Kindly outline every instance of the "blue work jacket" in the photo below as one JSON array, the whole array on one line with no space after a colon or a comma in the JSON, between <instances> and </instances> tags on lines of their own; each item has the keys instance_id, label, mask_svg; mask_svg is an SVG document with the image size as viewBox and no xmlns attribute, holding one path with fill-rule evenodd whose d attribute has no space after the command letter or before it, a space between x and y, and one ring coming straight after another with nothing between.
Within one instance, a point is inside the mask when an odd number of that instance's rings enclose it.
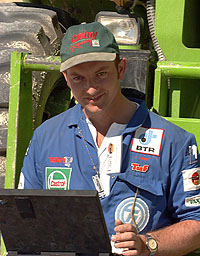
<instances>
[{"instance_id":1,"label":"blue work jacket","mask_svg":"<svg viewBox=\"0 0 200 256\"><path fill-rule=\"evenodd\" d=\"M187 132L148 110L144 102L141 102L139 107L123 132L123 147L121 173L112 174L110 178L110 193L107 197L100 199L108 230L110 237L114 232L114 225L115 219L120 219L124 222L128 223L132 223L134 217L137 226L138 232L143 233L164 227L173 223L188 219L195 220L200 220L200 186L199 177L200 173L199 160L199 155L196 142L194 135ZM94 190L95 188L92 177L96 175L92 162L86 149L85 142L96 167L98 168L99 164L97 150L81 107L78 103L76 106L48 120L35 130L33 137L31 141L25 157L22 172L24 176L24 189L60 189L83 190ZM137 188L139 192L135 201L134 209L131 211ZM84 141L78 129L82 131L85 141Z\"/></svg>"}]
</instances>

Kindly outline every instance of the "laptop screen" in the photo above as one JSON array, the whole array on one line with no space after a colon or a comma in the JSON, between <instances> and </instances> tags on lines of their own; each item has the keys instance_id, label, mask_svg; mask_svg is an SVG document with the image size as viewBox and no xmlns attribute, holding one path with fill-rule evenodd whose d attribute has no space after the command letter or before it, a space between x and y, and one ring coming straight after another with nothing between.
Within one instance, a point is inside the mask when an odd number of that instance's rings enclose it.
<instances>
[{"instance_id":1,"label":"laptop screen","mask_svg":"<svg viewBox=\"0 0 200 256\"><path fill-rule=\"evenodd\" d=\"M78 254L110 253L111 251L109 238L97 191L92 191L70 190L66 191L50 190L28 190L6 189L0 189L0 228L7 251L14 251L20 254L39 254L42 252L74 252Z\"/></svg>"}]
</instances>

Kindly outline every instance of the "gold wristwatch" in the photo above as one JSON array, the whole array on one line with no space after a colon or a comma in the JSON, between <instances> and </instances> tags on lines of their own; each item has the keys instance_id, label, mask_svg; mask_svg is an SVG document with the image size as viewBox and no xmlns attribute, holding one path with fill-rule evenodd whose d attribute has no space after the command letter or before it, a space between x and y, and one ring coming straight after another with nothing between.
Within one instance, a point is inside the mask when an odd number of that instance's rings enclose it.
<instances>
[{"instance_id":1,"label":"gold wristwatch","mask_svg":"<svg viewBox=\"0 0 200 256\"><path fill-rule=\"evenodd\" d=\"M146 240L146 245L150 252L149 256L154 256L156 253L158 249L158 245L155 239L156 238L154 238L150 235L149 234L145 234Z\"/></svg>"}]
</instances>

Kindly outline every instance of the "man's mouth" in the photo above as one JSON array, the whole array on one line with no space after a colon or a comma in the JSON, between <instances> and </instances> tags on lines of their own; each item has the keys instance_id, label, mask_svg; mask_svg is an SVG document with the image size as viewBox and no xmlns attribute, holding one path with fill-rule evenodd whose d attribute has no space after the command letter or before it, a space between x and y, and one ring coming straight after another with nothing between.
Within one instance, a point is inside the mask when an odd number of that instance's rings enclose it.
<instances>
[{"instance_id":1,"label":"man's mouth","mask_svg":"<svg viewBox=\"0 0 200 256\"><path fill-rule=\"evenodd\" d=\"M100 100L103 95L104 94L100 94L92 97L88 97L89 101L98 102L96 101Z\"/></svg>"}]
</instances>

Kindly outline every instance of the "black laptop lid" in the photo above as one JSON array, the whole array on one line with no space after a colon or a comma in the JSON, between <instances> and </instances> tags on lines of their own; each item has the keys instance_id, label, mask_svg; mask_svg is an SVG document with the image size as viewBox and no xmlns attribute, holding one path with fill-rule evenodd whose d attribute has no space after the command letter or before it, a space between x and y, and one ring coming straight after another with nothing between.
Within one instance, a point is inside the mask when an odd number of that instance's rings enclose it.
<instances>
[{"instance_id":1,"label":"black laptop lid","mask_svg":"<svg viewBox=\"0 0 200 256\"><path fill-rule=\"evenodd\" d=\"M39 254L42 252L70 252L91 254L98 253L108 253L111 251L109 238L97 191L56 191L48 190L18 190L0 189L0 227L7 251L14 251L20 254Z\"/></svg>"}]
</instances>

